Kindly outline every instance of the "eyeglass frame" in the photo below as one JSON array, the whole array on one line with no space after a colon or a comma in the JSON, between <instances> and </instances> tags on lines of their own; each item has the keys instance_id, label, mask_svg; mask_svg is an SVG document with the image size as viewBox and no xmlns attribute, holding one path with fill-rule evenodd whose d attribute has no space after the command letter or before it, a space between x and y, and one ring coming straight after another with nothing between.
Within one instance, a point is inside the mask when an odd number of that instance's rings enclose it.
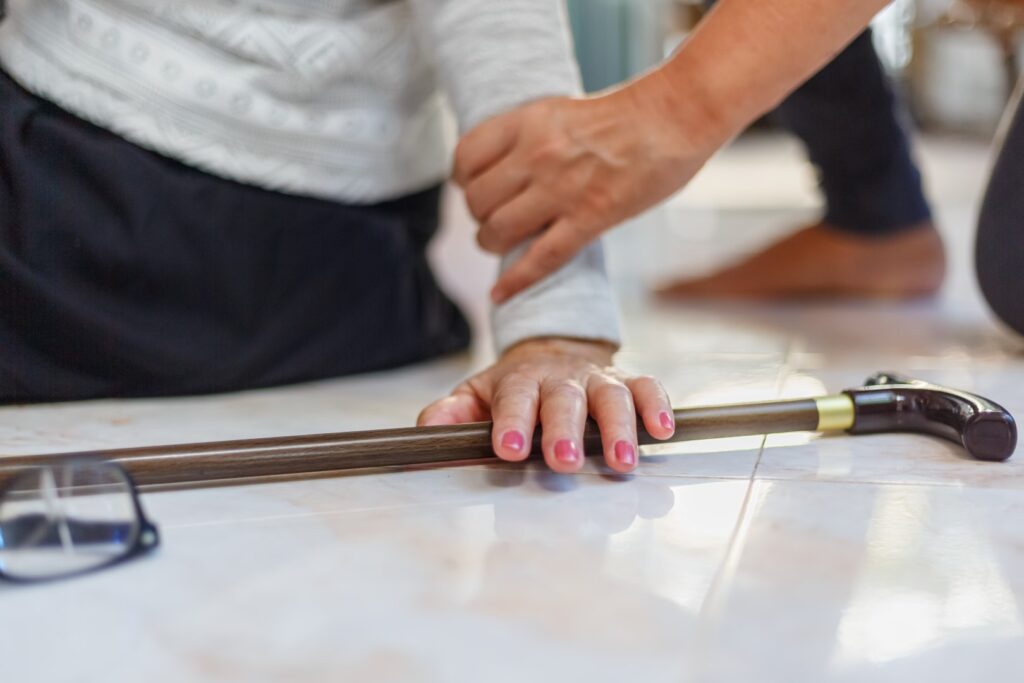
<instances>
[{"instance_id":1,"label":"eyeglass frame","mask_svg":"<svg viewBox=\"0 0 1024 683\"><path fill-rule=\"evenodd\" d=\"M56 459L48 463L19 470L11 474L7 482L0 486L0 508L13 489L14 484L22 477L34 472L50 468L71 467L78 465L110 467L118 471L127 483L135 515L138 522L138 529L130 547L123 553L95 566L66 573L39 577L24 577L7 574L0 565L0 581L19 584L35 584L74 578L111 568L115 566L152 552L161 545L158 527L146 515L141 504L136 483L127 470L116 462L98 457L92 458L78 456L70 459Z\"/></svg>"}]
</instances>

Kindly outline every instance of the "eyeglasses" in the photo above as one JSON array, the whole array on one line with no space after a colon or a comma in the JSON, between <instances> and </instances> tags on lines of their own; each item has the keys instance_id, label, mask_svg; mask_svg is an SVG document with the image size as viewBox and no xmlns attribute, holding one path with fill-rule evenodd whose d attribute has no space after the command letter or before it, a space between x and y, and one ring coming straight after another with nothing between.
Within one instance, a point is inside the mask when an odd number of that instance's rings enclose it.
<instances>
[{"instance_id":1,"label":"eyeglasses","mask_svg":"<svg viewBox=\"0 0 1024 683\"><path fill-rule=\"evenodd\" d=\"M0 578L20 582L46 581L78 575L111 566L151 551L159 545L158 529L145 517L133 481L120 466L106 461L77 459L57 462L17 473L0 491Z\"/></svg>"}]
</instances>

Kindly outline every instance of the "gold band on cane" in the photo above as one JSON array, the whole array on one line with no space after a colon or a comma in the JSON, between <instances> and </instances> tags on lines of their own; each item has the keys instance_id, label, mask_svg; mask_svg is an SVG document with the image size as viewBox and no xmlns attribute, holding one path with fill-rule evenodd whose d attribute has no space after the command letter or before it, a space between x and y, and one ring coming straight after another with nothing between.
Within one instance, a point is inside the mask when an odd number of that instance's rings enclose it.
<instances>
[{"instance_id":1,"label":"gold band on cane","mask_svg":"<svg viewBox=\"0 0 1024 683\"><path fill-rule=\"evenodd\" d=\"M833 431L844 431L854 426L855 416L854 403L847 394L814 398L819 416L817 430L822 432Z\"/></svg>"}]
</instances>

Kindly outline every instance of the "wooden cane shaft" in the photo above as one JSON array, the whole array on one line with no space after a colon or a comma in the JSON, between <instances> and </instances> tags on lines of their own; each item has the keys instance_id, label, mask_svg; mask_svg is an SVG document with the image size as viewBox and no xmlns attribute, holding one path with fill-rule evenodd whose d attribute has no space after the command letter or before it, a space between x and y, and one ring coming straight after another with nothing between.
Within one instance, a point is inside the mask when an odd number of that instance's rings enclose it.
<instances>
[{"instance_id":1,"label":"wooden cane shaft","mask_svg":"<svg viewBox=\"0 0 1024 683\"><path fill-rule=\"evenodd\" d=\"M315 435L267 438L76 453L0 457L0 484L19 469L41 465L55 458L100 457L120 463L140 485L183 484L224 480L322 473L369 468L423 465L492 458L491 423L475 423L457 426L422 427ZM675 409L676 434L672 441L678 441L798 431L813 431L818 427L819 414L815 400L810 399ZM603 452L597 426L591 422L586 429L583 447L588 455ZM642 445L659 443L639 425L639 440ZM533 443L533 454L540 453L539 429Z\"/></svg>"}]
</instances>

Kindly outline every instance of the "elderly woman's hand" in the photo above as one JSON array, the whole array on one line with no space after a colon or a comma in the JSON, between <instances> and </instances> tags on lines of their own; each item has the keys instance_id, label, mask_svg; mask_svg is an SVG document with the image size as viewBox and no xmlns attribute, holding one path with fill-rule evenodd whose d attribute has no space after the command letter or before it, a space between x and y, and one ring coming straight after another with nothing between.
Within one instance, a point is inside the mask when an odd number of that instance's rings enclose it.
<instances>
[{"instance_id":1,"label":"elderly woman's hand","mask_svg":"<svg viewBox=\"0 0 1024 683\"><path fill-rule=\"evenodd\" d=\"M482 226L478 240L485 249L504 253L527 237L544 232L497 282L491 297L500 302L556 270L583 246L604 231L660 201L689 181L714 151L826 63L866 25L887 0L774 0L760 3L721 0L670 59L651 72L611 92L580 99L559 98L539 101L486 122L468 133L457 149L454 179L465 188L471 210Z\"/></svg>"},{"instance_id":2,"label":"elderly woman's hand","mask_svg":"<svg viewBox=\"0 0 1024 683\"><path fill-rule=\"evenodd\" d=\"M563 339L538 339L521 343L505 352L494 365L460 385L451 395L428 406L419 417L419 425L435 425L494 420L492 443L497 456L508 461L521 461L529 456L532 436L539 420L542 430L542 451L547 464L556 472L569 473L580 470L583 460L583 433L588 414L599 424L607 464L615 471L625 473L635 469L638 454L637 419L639 414L647 431L656 438L667 439L675 433L671 405L662 384L649 377L632 377L611 366L613 350L605 344Z\"/></svg>"},{"instance_id":3,"label":"elderly woman's hand","mask_svg":"<svg viewBox=\"0 0 1024 683\"><path fill-rule=\"evenodd\" d=\"M499 303L555 271L588 243L603 232L670 195L693 177L720 142L717 125L693 103L679 104L660 95L656 87L666 87L655 73L644 79L609 94L581 99L555 98L538 101L487 121L468 133L457 146L454 179L464 188L469 209L480 225L478 241L488 252L505 253L531 236L543 233L502 275L492 291L492 298ZM700 119L707 119L700 125L687 125Z\"/></svg>"}]
</instances>

